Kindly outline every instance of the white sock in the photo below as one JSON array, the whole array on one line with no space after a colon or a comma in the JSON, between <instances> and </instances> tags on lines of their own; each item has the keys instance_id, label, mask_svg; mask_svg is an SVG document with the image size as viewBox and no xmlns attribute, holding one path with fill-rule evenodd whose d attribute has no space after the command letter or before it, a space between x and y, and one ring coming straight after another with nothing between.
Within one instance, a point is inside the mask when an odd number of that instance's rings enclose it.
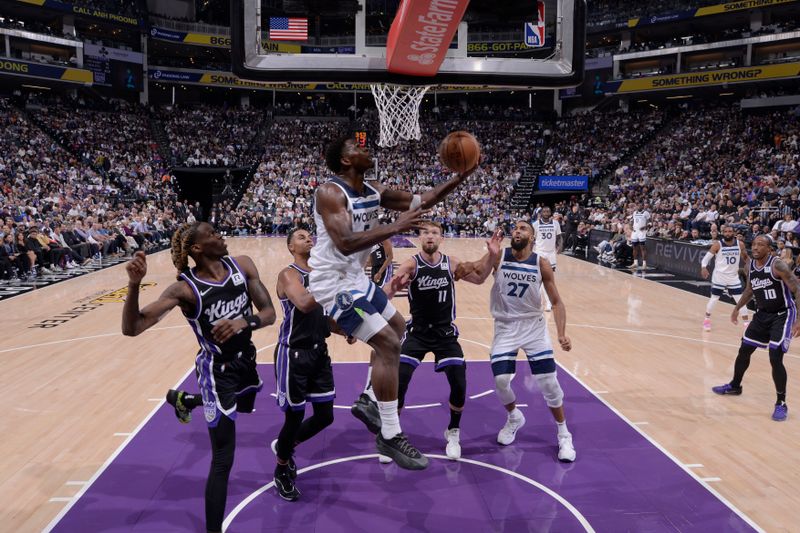
<instances>
[{"instance_id":1,"label":"white sock","mask_svg":"<svg viewBox=\"0 0 800 533\"><path fill-rule=\"evenodd\" d=\"M398 414L398 400L395 400L386 402L380 401L377 402L382 424L381 431L383 438L388 440L394 437L402 431L400 425Z\"/></svg>"},{"instance_id":2,"label":"white sock","mask_svg":"<svg viewBox=\"0 0 800 533\"><path fill-rule=\"evenodd\" d=\"M570 434L567 428L567 426L566 421L562 422L556 422L558 430L558 436L566 435Z\"/></svg>"},{"instance_id":3,"label":"white sock","mask_svg":"<svg viewBox=\"0 0 800 533\"><path fill-rule=\"evenodd\" d=\"M508 413L508 417L512 420L517 421L521 419L523 415L521 411L516 407L512 410L512 411Z\"/></svg>"}]
</instances>

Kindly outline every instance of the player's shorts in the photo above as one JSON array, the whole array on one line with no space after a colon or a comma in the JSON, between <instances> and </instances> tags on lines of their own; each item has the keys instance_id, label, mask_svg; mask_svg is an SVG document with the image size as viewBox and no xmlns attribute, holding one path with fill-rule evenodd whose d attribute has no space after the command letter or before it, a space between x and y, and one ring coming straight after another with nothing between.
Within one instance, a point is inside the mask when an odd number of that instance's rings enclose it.
<instances>
[{"instance_id":1,"label":"player's shorts","mask_svg":"<svg viewBox=\"0 0 800 533\"><path fill-rule=\"evenodd\" d=\"M796 309L792 307L784 311L777 313L773 313L762 311L757 311L742 338L743 343L760 348L776 348L781 349L784 353L788 351L791 340L791 331L796 319Z\"/></svg>"},{"instance_id":2,"label":"player's shorts","mask_svg":"<svg viewBox=\"0 0 800 533\"><path fill-rule=\"evenodd\" d=\"M712 281L711 294L715 296L721 296L726 291L732 296L737 295L741 295L743 291L742 283L738 276L734 277L724 276L726 277L714 277L712 273Z\"/></svg>"},{"instance_id":3,"label":"player's shorts","mask_svg":"<svg viewBox=\"0 0 800 533\"><path fill-rule=\"evenodd\" d=\"M375 282L380 288L384 288L391 279L393 275L393 265L390 263L382 275L379 281ZM374 275L372 275L373 283L374 281ZM375 271L379 270L379 268Z\"/></svg>"},{"instance_id":4,"label":"player's shorts","mask_svg":"<svg viewBox=\"0 0 800 533\"><path fill-rule=\"evenodd\" d=\"M514 374L516 370L516 358L519 350L522 349L526 356L533 374L542 374L556 372L553 349L544 317L543 316L512 321L494 320L494 336L490 354L490 358L493 375Z\"/></svg>"},{"instance_id":5,"label":"player's shorts","mask_svg":"<svg viewBox=\"0 0 800 533\"><path fill-rule=\"evenodd\" d=\"M442 335L435 331L428 330L422 333L406 330L401 341L400 363L408 364L416 368L422 361L427 353L433 353L435 358L435 371L440 372L450 365L465 365L463 350L458 341L458 337L452 334Z\"/></svg>"},{"instance_id":6,"label":"player's shorts","mask_svg":"<svg viewBox=\"0 0 800 533\"><path fill-rule=\"evenodd\" d=\"M551 266L553 271L555 272L556 268L557 258L557 254L555 253L548 253L542 252L544 253L538 253L539 256L547 260Z\"/></svg>"},{"instance_id":7,"label":"player's shorts","mask_svg":"<svg viewBox=\"0 0 800 533\"><path fill-rule=\"evenodd\" d=\"M307 402L323 402L332 401L335 397L334 381L330 357L325 343L320 343L313 348L307 349L293 348L285 344L280 343L276 346L275 355L275 370L277 386L277 403L281 410L304 410Z\"/></svg>"},{"instance_id":8,"label":"player's shorts","mask_svg":"<svg viewBox=\"0 0 800 533\"><path fill-rule=\"evenodd\" d=\"M196 358L196 373L204 407L204 415L209 427L216 427L221 416L225 415L232 420L236 419L237 412L249 413L253 410L256 393L261 390L263 383L257 371L255 346L250 344L246 349L231 356L225 355L225 363L219 363L220 356L201 349Z\"/></svg>"},{"instance_id":9,"label":"player's shorts","mask_svg":"<svg viewBox=\"0 0 800 533\"><path fill-rule=\"evenodd\" d=\"M644 244L646 241L646 230L635 230L637 231L632 231L631 240L632 244Z\"/></svg>"},{"instance_id":10,"label":"player's shorts","mask_svg":"<svg viewBox=\"0 0 800 533\"><path fill-rule=\"evenodd\" d=\"M366 342L386 326L388 322L397 312L381 288L371 281L363 271L355 273L323 272L315 270L309 274L309 291L327 315L331 316L345 333Z\"/></svg>"}]
</instances>

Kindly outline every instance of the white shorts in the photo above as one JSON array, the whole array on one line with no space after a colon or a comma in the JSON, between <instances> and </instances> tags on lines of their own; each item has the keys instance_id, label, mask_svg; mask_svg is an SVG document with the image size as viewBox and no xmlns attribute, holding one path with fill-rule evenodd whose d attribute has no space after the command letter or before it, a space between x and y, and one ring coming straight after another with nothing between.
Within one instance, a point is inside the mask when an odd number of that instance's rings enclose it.
<instances>
[{"instance_id":1,"label":"white shorts","mask_svg":"<svg viewBox=\"0 0 800 533\"><path fill-rule=\"evenodd\" d=\"M636 242L645 243L646 241L646 230L642 229L643 230L638 230L632 231L632 234L631 239L632 243L638 243Z\"/></svg>"},{"instance_id":2,"label":"white shorts","mask_svg":"<svg viewBox=\"0 0 800 533\"><path fill-rule=\"evenodd\" d=\"M533 374L543 374L555 371L554 353L546 322L543 316L531 318L526 318L515 321L494 320L494 336L490 354L493 375L510 374L516 373L516 358L519 350L522 349L526 356Z\"/></svg>"},{"instance_id":3,"label":"white shorts","mask_svg":"<svg viewBox=\"0 0 800 533\"><path fill-rule=\"evenodd\" d=\"M741 281L738 276L719 276L715 277L712 273L712 281L711 279L712 286L711 291L712 295L721 296L726 291L732 296L736 295L737 296L742 294L743 288Z\"/></svg>"},{"instance_id":4,"label":"white shorts","mask_svg":"<svg viewBox=\"0 0 800 533\"><path fill-rule=\"evenodd\" d=\"M374 335L387 326L389 321L397 312L381 288L371 281L363 271L356 273L324 272L314 270L309 273L309 291L327 315L331 316L345 333L365 342L369 341Z\"/></svg>"}]
</instances>

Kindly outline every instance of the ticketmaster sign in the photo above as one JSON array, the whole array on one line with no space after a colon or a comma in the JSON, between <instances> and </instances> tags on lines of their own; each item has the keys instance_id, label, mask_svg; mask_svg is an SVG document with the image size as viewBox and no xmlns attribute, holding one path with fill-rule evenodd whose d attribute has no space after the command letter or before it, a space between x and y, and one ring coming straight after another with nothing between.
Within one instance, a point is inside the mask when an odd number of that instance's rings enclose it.
<instances>
[{"instance_id":1,"label":"ticketmaster sign","mask_svg":"<svg viewBox=\"0 0 800 533\"><path fill-rule=\"evenodd\" d=\"M558 175L554 176L539 176L537 189L541 191L584 191L588 190L588 176L577 176Z\"/></svg>"}]
</instances>

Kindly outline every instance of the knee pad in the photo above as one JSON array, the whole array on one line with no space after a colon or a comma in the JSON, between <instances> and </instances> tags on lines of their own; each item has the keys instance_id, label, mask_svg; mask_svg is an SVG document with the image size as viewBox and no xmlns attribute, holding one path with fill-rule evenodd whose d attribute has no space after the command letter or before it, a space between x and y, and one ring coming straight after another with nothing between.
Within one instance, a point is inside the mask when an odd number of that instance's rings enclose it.
<instances>
[{"instance_id":1,"label":"knee pad","mask_svg":"<svg viewBox=\"0 0 800 533\"><path fill-rule=\"evenodd\" d=\"M515 402L515 395L511 387L511 381L515 374L502 374L494 377L495 381L497 395L500 399L503 405L507 405L511 403Z\"/></svg>"},{"instance_id":2,"label":"knee pad","mask_svg":"<svg viewBox=\"0 0 800 533\"><path fill-rule=\"evenodd\" d=\"M557 408L563 406L563 399L564 395L557 378L557 372L542 374L535 375L537 383L549 408Z\"/></svg>"},{"instance_id":3,"label":"knee pad","mask_svg":"<svg viewBox=\"0 0 800 533\"><path fill-rule=\"evenodd\" d=\"M450 387L450 392L449 401L451 405L458 408L462 408L464 406L466 397L466 364L461 364L459 365L453 365L445 367L444 372L446 374Z\"/></svg>"}]
</instances>

